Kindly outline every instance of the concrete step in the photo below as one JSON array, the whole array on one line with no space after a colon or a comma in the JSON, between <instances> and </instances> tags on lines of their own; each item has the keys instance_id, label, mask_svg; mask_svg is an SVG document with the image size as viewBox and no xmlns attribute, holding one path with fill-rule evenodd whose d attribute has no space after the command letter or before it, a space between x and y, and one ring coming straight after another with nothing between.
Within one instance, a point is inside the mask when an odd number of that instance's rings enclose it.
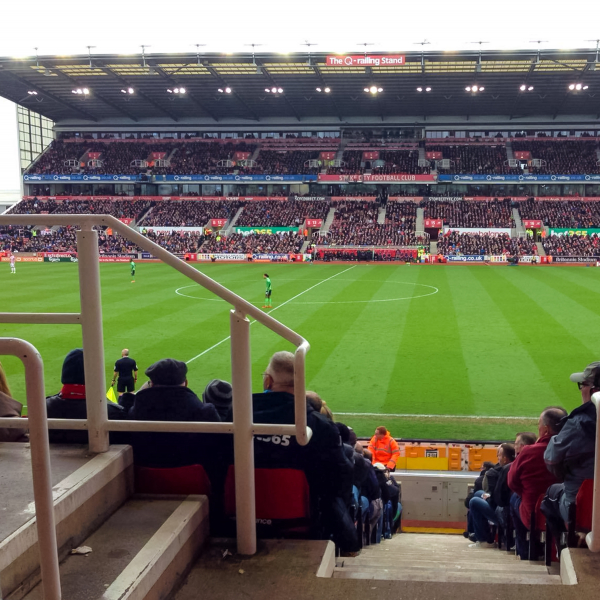
<instances>
[{"instance_id":1,"label":"concrete step","mask_svg":"<svg viewBox=\"0 0 600 600\"><path fill-rule=\"evenodd\" d=\"M377 223L380 224L385 224L386 212L386 208L381 206L378 210L378 216Z\"/></svg>"},{"instance_id":2,"label":"concrete step","mask_svg":"<svg viewBox=\"0 0 600 600\"><path fill-rule=\"evenodd\" d=\"M58 548L61 558L73 547L79 545L115 511L133 492L132 451L130 446L112 446L108 452L90 456L86 446L59 446L51 445L52 471L55 483L53 491ZM28 444L1 444L0 453L3 459L0 468L0 482L4 507L3 516L0 520L0 596L17 600L27 594L39 581L39 556Z\"/></svg>"},{"instance_id":3,"label":"concrete step","mask_svg":"<svg viewBox=\"0 0 600 600\"><path fill-rule=\"evenodd\" d=\"M492 571L481 572L439 571L422 571L398 568L388 570L384 569L360 570L341 568L334 568L333 579L359 579L382 580L413 581L447 583L475 583L488 584L492 583L505 584L540 585L561 585L560 575L540 575L499 573Z\"/></svg>"},{"instance_id":4,"label":"concrete step","mask_svg":"<svg viewBox=\"0 0 600 600\"><path fill-rule=\"evenodd\" d=\"M151 600L165 597L178 581L179 577L196 558L208 532L208 500L204 497L190 496L182 499L133 498L127 502L81 545L90 547L93 551L86 556L69 554L60 565L62 596L71 600ZM39 584L23 600L43 600L42 588Z\"/></svg>"},{"instance_id":5,"label":"concrete step","mask_svg":"<svg viewBox=\"0 0 600 600\"><path fill-rule=\"evenodd\" d=\"M547 575L547 567L541 562L521 561L513 557L511 563L494 562L479 562L474 558L470 560L462 559L450 560L438 559L437 555L430 560L424 559L398 557L390 561L385 561L357 558L338 560L337 567L349 568L359 570L384 569L392 569L396 568L422 570L459 570L463 572L472 570L479 571L483 568L489 568L499 572L542 574Z\"/></svg>"}]
</instances>

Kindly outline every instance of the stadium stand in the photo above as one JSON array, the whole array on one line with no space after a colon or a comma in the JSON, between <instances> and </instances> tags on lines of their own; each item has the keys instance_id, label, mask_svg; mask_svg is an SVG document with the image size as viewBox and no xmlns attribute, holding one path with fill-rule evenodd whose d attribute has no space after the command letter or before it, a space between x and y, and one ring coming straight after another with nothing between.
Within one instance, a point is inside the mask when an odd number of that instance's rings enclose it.
<instances>
[{"instance_id":1,"label":"stadium stand","mask_svg":"<svg viewBox=\"0 0 600 600\"><path fill-rule=\"evenodd\" d=\"M226 237L222 235L218 241L216 235L205 239L198 251L204 253L216 254L221 253L238 254L271 253L285 254L294 253L298 253L304 242L304 237L299 235L295 232L281 232L273 234L266 234L252 233L248 235L237 233L232 234Z\"/></svg>"},{"instance_id":2,"label":"stadium stand","mask_svg":"<svg viewBox=\"0 0 600 600\"><path fill-rule=\"evenodd\" d=\"M589 236L573 234L575 235L552 235L543 239L542 244L547 255L552 256L568 256L591 257L600 257L600 238L596 233Z\"/></svg>"},{"instance_id":3,"label":"stadium stand","mask_svg":"<svg viewBox=\"0 0 600 600\"><path fill-rule=\"evenodd\" d=\"M152 209L143 219L140 223L142 227L203 226L211 219L228 219L235 214L242 203L238 201L171 201L167 200L154 205Z\"/></svg>"},{"instance_id":4,"label":"stadium stand","mask_svg":"<svg viewBox=\"0 0 600 600\"><path fill-rule=\"evenodd\" d=\"M301 226L306 218L317 219L325 219L329 210L329 203L324 201L269 201L247 202L242 213L236 222L236 226L244 227L249 226L263 227L268 226L282 227Z\"/></svg>"},{"instance_id":5,"label":"stadium stand","mask_svg":"<svg viewBox=\"0 0 600 600\"><path fill-rule=\"evenodd\" d=\"M510 200L493 200L491 201L457 201L453 202L433 201L423 201L424 217L434 219L442 219L445 225L452 227L463 227L470 228L474 227L489 228L508 228L513 227L513 218L511 212Z\"/></svg>"},{"instance_id":6,"label":"stadium stand","mask_svg":"<svg viewBox=\"0 0 600 600\"><path fill-rule=\"evenodd\" d=\"M583 200L563 201L544 201L530 199L520 203L520 214L522 219L541 220L545 226L564 228L596 228L600 227L600 202L587 202Z\"/></svg>"},{"instance_id":7,"label":"stadium stand","mask_svg":"<svg viewBox=\"0 0 600 600\"><path fill-rule=\"evenodd\" d=\"M529 172L536 174L591 174L600 173L600 169L596 152L598 147L597 142L592 140L578 141L548 138L548 141L516 141L512 143L513 152L525 151L531 152L531 158L546 161L544 166L529 166Z\"/></svg>"},{"instance_id":8,"label":"stadium stand","mask_svg":"<svg viewBox=\"0 0 600 600\"><path fill-rule=\"evenodd\" d=\"M512 238L507 234L488 233L484 234L475 234L467 233L451 232L438 241L438 252L445 255L508 255L515 256L532 255L537 254L537 248L534 242L530 240Z\"/></svg>"},{"instance_id":9,"label":"stadium stand","mask_svg":"<svg viewBox=\"0 0 600 600\"><path fill-rule=\"evenodd\" d=\"M454 174L517 174L517 170L508 168L506 164L508 159L505 145L492 146L486 145L464 145L451 146L445 145L426 145L426 152L441 152L444 159L450 159L451 165L449 169L444 169L440 172Z\"/></svg>"}]
</instances>

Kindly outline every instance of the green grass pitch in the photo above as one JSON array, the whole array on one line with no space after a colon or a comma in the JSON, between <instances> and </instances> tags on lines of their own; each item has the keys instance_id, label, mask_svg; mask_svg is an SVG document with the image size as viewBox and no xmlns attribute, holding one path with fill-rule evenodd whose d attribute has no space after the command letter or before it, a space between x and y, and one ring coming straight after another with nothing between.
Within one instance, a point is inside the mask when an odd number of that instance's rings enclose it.
<instances>
[{"instance_id":1,"label":"green grass pitch","mask_svg":"<svg viewBox=\"0 0 600 600\"><path fill-rule=\"evenodd\" d=\"M312 346L307 358L307 386L322 395L339 419L354 427L359 435L370 435L376 425L385 424L396 437L451 439L512 439L517 430L535 430L538 414L547 405L561 405L570 410L580 402L579 392L568 376L600 357L600 268L415 265L357 265L349 264L203 264L197 268L260 307L264 298L263 272L269 272L273 285L273 316L307 338ZM128 264L101 264L107 388L121 348L128 347L140 368L139 385L145 380L143 370L156 360L169 356L189 363L189 385L199 396L207 382L215 377L230 380L229 340L217 345L229 335L228 305L163 264L138 264L135 284L131 282ZM16 276L10 274L8 264L2 264L2 312L75 312L80 309L76 264L19 263ZM81 328L74 325L0 325L0 336L20 337L34 343L44 358L47 394L59 391L62 360L68 351L81 345ZM256 322L251 328L254 391L261 391L261 375L273 351L294 348ZM26 401L22 366L16 358L2 357L15 398Z\"/></svg>"}]
</instances>

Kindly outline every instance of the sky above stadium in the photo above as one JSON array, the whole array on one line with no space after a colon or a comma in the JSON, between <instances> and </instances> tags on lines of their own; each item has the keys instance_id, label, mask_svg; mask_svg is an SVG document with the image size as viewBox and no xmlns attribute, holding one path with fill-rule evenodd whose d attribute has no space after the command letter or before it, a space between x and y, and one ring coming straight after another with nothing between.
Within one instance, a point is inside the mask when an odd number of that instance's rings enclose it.
<instances>
[{"instance_id":1,"label":"sky above stadium","mask_svg":"<svg viewBox=\"0 0 600 600\"><path fill-rule=\"evenodd\" d=\"M600 12L598 0L572 0L567 3L551 0L545 3L508 0L494 3L477 0L430 0L426 2L399 0L382 0L375 2L308 0L285 2L278 0L229 0L225 2L202 2L187 0L147 0L142 3L108 0L92 3L75 3L71 0L28 0L24 3L4 1L0 10L0 56L21 57L40 55L70 55L87 53L87 46L93 46L91 53L140 54L142 44L147 46L146 52L196 52L196 44L203 44L199 51L242 53L251 53L253 43L257 52L301 52L307 50L306 43L314 44L312 51L339 53L379 52L390 51L406 52L420 49L423 41L425 50L446 50L538 48L593 48L600 33L597 25ZM14 107L0 99L0 158L18 153L14 135ZM18 171L10 164L0 164L0 192L18 190Z\"/></svg>"}]
</instances>

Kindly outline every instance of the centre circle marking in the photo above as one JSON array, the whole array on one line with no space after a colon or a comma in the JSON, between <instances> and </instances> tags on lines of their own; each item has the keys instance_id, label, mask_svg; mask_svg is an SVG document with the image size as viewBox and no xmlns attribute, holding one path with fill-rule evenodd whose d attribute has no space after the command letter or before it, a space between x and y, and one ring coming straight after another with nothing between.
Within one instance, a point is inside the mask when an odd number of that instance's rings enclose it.
<instances>
[{"instance_id":1,"label":"centre circle marking","mask_svg":"<svg viewBox=\"0 0 600 600\"><path fill-rule=\"evenodd\" d=\"M378 282L417 286L433 290L419 295L381 299L342 301L302 301L294 302L295 305L314 305L337 304L374 303L394 302L427 297L438 293L439 289L437 287L425 284L410 282L383 280L360 280L367 282ZM219 298L210 298L198 297L183 293L182 290L193 288L201 287L194 284L181 287L176 289L175 293L180 296L196 300L218 302L226 302ZM358 281L354 279L344 279L340 278L335 281ZM278 279L278 281L299 281L292 279ZM261 305L263 302L250 302L250 304ZM236 280L239 281L251 282L253 280Z\"/></svg>"}]
</instances>

